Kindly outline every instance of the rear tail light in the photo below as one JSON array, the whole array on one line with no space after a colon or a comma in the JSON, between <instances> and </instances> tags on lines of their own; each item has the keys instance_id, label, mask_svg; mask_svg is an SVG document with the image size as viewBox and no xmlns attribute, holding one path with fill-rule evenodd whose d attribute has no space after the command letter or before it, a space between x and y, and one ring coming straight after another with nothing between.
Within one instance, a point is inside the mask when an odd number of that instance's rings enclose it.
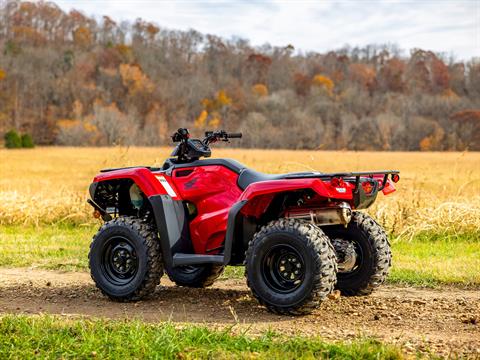
<instances>
[{"instance_id":1,"label":"rear tail light","mask_svg":"<svg viewBox=\"0 0 480 360\"><path fill-rule=\"evenodd\" d=\"M330 182L331 186L336 187L343 187L345 186L345 182L344 182L343 178L335 177L333 178L332 178Z\"/></svg>"},{"instance_id":2,"label":"rear tail light","mask_svg":"<svg viewBox=\"0 0 480 360\"><path fill-rule=\"evenodd\" d=\"M362 182L362 185L363 189L366 194L370 194L373 190L374 186L373 185L370 181L364 181L366 182Z\"/></svg>"},{"instance_id":3,"label":"rear tail light","mask_svg":"<svg viewBox=\"0 0 480 360\"><path fill-rule=\"evenodd\" d=\"M392 181L395 183L396 183L400 180L400 176L397 174L393 174L391 177Z\"/></svg>"}]
</instances>

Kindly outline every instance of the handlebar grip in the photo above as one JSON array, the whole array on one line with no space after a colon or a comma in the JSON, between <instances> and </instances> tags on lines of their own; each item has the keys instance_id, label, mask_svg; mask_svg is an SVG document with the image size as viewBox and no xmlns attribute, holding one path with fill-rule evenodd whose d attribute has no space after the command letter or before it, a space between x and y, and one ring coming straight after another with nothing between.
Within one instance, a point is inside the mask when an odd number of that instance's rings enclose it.
<instances>
[{"instance_id":1,"label":"handlebar grip","mask_svg":"<svg viewBox=\"0 0 480 360\"><path fill-rule=\"evenodd\" d=\"M242 133L230 133L226 136L229 138L242 138Z\"/></svg>"}]
</instances>

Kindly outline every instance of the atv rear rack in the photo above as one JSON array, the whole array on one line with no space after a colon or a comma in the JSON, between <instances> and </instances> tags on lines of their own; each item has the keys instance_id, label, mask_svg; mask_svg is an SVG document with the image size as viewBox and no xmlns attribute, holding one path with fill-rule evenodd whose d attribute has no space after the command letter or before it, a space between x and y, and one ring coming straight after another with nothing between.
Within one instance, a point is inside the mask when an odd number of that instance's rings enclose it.
<instances>
[{"instance_id":1,"label":"atv rear rack","mask_svg":"<svg viewBox=\"0 0 480 360\"><path fill-rule=\"evenodd\" d=\"M285 179L310 178L318 178L324 180L329 180L336 177L339 178L355 178L355 187L354 192L357 192L360 182L360 177L368 177L373 178L374 175L384 175L381 188L377 189L379 191L383 190L388 179L388 176L398 175L401 172L397 170L380 170L378 171L349 172L331 173L316 173L316 172L292 174L285 176Z\"/></svg>"}]
</instances>

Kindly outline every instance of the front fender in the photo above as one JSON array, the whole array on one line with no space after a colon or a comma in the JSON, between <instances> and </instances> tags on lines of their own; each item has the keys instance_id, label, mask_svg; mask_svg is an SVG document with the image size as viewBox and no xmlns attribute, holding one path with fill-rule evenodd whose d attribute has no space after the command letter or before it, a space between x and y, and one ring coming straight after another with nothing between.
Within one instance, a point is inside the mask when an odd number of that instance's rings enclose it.
<instances>
[{"instance_id":1,"label":"front fender","mask_svg":"<svg viewBox=\"0 0 480 360\"><path fill-rule=\"evenodd\" d=\"M178 194L173 183L167 180L168 176L166 176L162 173L154 173L146 168L129 168L127 169L123 169L111 171L104 173L98 174L94 179L90 189L90 194L93 198L92 194L95 190L97 185L94 185L100 182L122 179L131 179L140 189L144 193L146 197L157 195L169 195L175 200L179 199Z\"/></svg>"}]
</instances>

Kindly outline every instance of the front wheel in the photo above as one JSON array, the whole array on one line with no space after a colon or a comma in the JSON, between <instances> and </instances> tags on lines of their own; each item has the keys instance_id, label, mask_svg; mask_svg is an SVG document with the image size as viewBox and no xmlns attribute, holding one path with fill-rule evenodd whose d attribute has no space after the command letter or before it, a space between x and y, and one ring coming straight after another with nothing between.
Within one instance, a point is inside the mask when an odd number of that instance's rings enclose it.
<instances>
[{"instance_id":1,"label":"front wheel","mask_svg":"<svg viewBox=\"0 0 480 360\"><path fill-rule=\"evenodd\" d=\"M271 311L282 314L299 315L310 313L322 302L333 289L336 281L336 260L334 250L328 238L319 227L305 221L290 219L280 219L263 226L261 230L255 234L253 239L249 244L246 254L245 274L247 278L247 283L251 290L254 297Z\"/></svg>"},{"instance_id":2,"label":"front wheel","mask_svg":"<svg viewBox=\"0 0 480 360\"><path fill-rule=\"evenodd\" d=\"M351 220L347 227L341 226L327 226L322 229L330 239L335 249L338 260L338 264L337 283L336 288L340 290L343 295L351 296L360 295L368 295L376 288L380 286L386 279L391 265L391 251L387 236L382 227L366 214L359 212L354 212Z\"/></svg>"},{"instance_id":3,"label":"front wheel","mask_svg":"<svg viewBox=\"0 0 480 360\"><path fill-rule=\"evenodd\" d=\"M154 229L137 218L131 217L119 217L105 223L94 237L90 247L89 262L92 278L99 289L110 298L118 301L137 300L152 292L158 284L163 273L163 268L158 237Z\"/></svg>"}]
</instances>

